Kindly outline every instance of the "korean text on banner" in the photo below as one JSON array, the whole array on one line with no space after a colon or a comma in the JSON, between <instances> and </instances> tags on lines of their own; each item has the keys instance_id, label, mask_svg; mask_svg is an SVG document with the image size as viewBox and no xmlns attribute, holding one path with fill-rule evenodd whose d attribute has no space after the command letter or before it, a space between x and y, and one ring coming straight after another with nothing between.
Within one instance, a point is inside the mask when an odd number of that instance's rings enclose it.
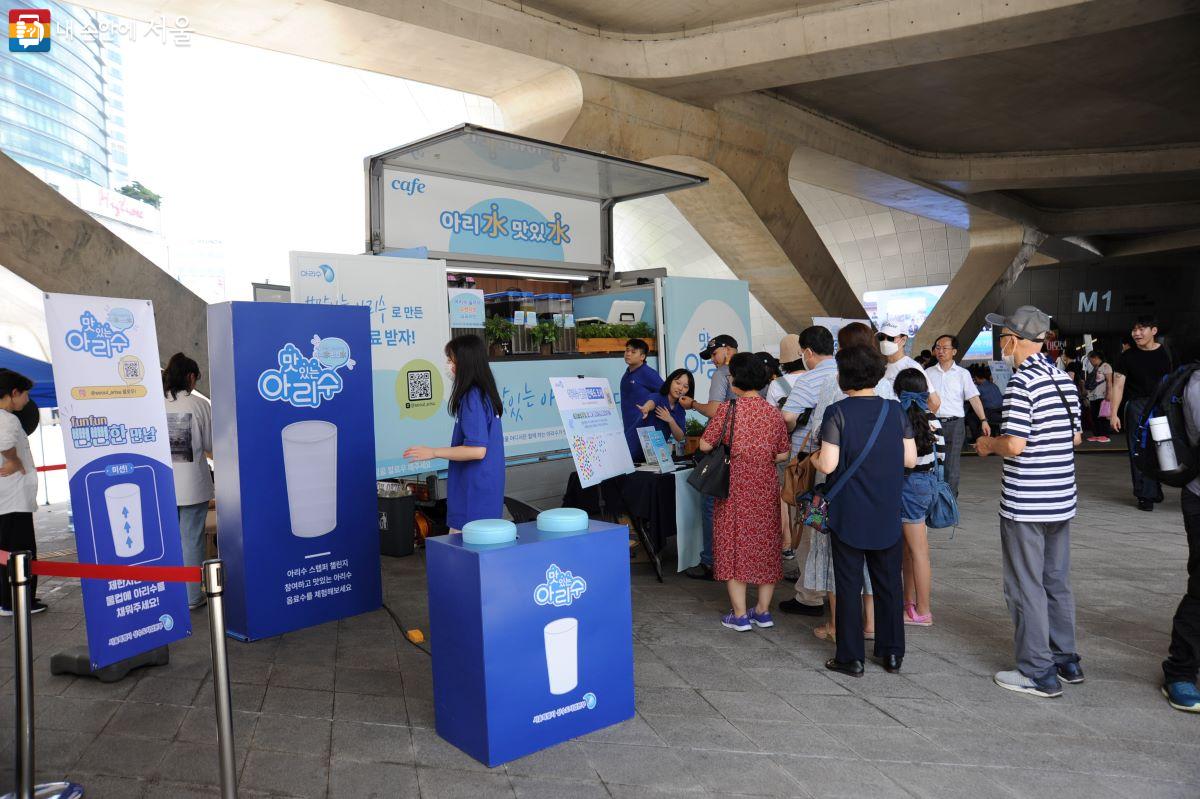
<instances>
[{"instance_id":1,"label":"korean text on banner","mask_svg":"<svg viewBox=\"0 0 1200 799\"><path fill-rule=\"evenodd\" d=\"M292 302L305 304L365 306L370 311L376 477L381 479L445 469L445 460L407 462L402 455L408 447L433 441L449 441L454 420L445 412L451 380L445 369L444 347L449 338L445 262L378 256L291 252Z\"/></svg>"},{"instance_id":2,"label":"korean text on banner","mask_svg":"<svg viewBox=\"0 0 1200 799\"><path fill-rule=\"evenodd\" d=\"M711 338L721 334L732 335L743 351L752 351L750 337L749 290L747 282L721 279L668 277L663 280L665 345L660 373L664 375L677 368L685 368L694 375L695 383L695 398L700 402L708 401L710 380L717 367L709 360L702 360L699 355Z\"/></svg>"},{"instance_id":3,"label":"korean text on banner","mask_svg":"<svg viewBox=\"0 0 1200 799\"><path fill-rule=\"evenodd\" d=\"M621 414L615 402L608 380L604 378L566 378L559 377L549 379L582 488L589 487L611 477L632 472L634 468L626 441Z\"/></svg>"},{"instance_id":4,"label":"korean text on banner","mask_svg":"<svg viewBox=\"0 0 1200 799\"><path fill-rule=\"evenodd\" d=\"M514 258L519 260L597 265L601 263L601 207L599 202L463 180L433 174L384 169L382 192L385 248L427 247L431 253Z\"/></svg>"},{"instance_id":5,"label":"korean text on banner","mask_svg":"<svg viewBox=\"0 0 1200 799\"><path fill-rule=\"evenodd\" d=\"M183 563L153 307L149 301L56 294L46 294L45 307L66 456L79 562L97 564L179 566ZM82 597L92 669L100 668L190 635L191 631L185 586L179 583L82 580Z\"/></svg>"}]
</instances>

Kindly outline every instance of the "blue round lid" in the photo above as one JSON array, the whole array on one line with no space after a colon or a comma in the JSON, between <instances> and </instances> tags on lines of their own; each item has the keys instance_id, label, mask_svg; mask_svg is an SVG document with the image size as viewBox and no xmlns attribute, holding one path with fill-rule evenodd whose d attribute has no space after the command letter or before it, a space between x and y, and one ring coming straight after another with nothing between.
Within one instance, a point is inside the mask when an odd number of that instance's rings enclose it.
<instances>
[{"instance_id":1,"label":"blue round lid","mask_svg":"<svg viewBox=\"0 0 1200 799\"><path fill-rule=\"evenodd\" d=\"M563 507L540 512L537 517L537 530L548 532L576 532L588 530L589 520L585 511L575 508Z\"/></svg>"},{"instance_id":2,"label":"blue round lid","mask_svg":"<svg viewBox=\"0 0 1200 799\"><path fill-rule=\"evenodd\" d=\"M467 544L481 545L507 543L516 540L516 527L512 522L502 519L482 519L469 522L462 529L463 542Z\"/></svg>"}]
</instances>

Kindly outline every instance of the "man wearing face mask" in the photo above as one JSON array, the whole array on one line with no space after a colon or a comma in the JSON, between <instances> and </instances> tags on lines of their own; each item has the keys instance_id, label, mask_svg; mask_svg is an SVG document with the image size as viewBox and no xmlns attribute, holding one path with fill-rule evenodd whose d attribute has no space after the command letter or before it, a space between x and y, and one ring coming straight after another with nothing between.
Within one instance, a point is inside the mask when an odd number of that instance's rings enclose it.
<instances>
[{"instance_id":1,"label":"man wearing face mask","mask_svg":"<svg viewBox=\"0 0 1200 799\"><path fill-rule=\"evenodd\" d=\"M987 322L1002 329L1000 336L1002 356L1015 370L1004 392L1003 429L1000 437L980 436L975 445L980 458L994 453L1005 458L999 514L1003 560L1003 591L1015 628L1015 670L997 672L993 681L1002 688L1042 697L1061 696L1062 680L1073 685L1085 681L1075 640L1075 605L1069 578L1070 558L1070 520L1075 516L1077 503L1074 449L1081 441L1080 398L1070 377L1053 366L1041 351L1051 324L1048 316L1033 306L1021 306L1009 317L989 313Z\"/></svg>"},{"instance_id":2,"label":"man wearing face mask","mask_svg":"<svg viewBox=\"0 0 1200 799\"><path fill-rule=\"evenodd\" d=\"M907 355L905 350L909 336L898 327L892 324L885 324L877 334L880 352L884 355L887 361L884 378L889 383L893 383L896 376L902 371L909 368L913 368L923 372L924 368L919 362ZM936 390L930 387L927 403L929 410L936 414L941 404Z\"/></svg>"},{"instance_id":3,"label":"man wearing face mask","mask_svg":"<svg viewBox=\"0 0 1200 799\"><path fill-rule=\"evenodd\" d=\"M782 408L784 419L792 433L791 457L815 451L820 447L819 435L814 428L813 413L822 395L837 384L837 366L833 357L834 341L832 333L824 326L812 326L801 332L798 337L799 355L804 367L797 378ZM782 601L779 608L787 613L820 617L824 612L824 593L806 589L797 581L796 598ZM800 564L805 562L811 546L813 531L806 527L794 545L795 556Z\"/></svg>"}]
</instances>

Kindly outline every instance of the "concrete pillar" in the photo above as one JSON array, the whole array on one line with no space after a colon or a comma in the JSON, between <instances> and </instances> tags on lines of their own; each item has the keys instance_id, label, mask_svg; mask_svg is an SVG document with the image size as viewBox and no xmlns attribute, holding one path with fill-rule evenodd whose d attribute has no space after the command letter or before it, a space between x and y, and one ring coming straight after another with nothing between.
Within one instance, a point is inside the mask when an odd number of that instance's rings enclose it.
<instances>
[{"instance_id":1,"label":"concrete pillar","mask_svg":"<svg viewBox=\"0 0 1200 799\"><path fill-rule=\"evenodd\" d=\"M0 264L44 292L84 294L149 300L154 303L160 355L164 360L181 350L198 361L203 374L207 376L206 303L79 208L4 154L0 156L0 246Z\"/></svg>"},{"instance_id":2,"label":"concrete pillar","mask_svg":"<svg viewBox=\"0 0 1200 799\"><path fill-rule=\"evenodd\" d=\"M938 336L950 333L957 336L965 348L984 324L984 317L996 307L1030 261L1045 235L1033 229L1013 224L977 228L970 231L970 247L967 257L931 313L914 338L913 352L931 349Z\"/></svg>"},{"instance_id":3,"label":"concrete pillar","mask_svg":"<svg viewBox=\"0 0 1200 799\"><path fill-rule=\"evenodd\" d=\"M494 98L503 110L508 131L704 175L711 180L705 187L672 193L668 197L738 277L745 280L769 312L788 330L797 331L810 324L812 315L864 317L863 308L791 191L788 175L794 144L778 131L765 131L752 119L738 112L703 109L598 76L565 70L508 90Z\"/></svg>"}]
</instances>

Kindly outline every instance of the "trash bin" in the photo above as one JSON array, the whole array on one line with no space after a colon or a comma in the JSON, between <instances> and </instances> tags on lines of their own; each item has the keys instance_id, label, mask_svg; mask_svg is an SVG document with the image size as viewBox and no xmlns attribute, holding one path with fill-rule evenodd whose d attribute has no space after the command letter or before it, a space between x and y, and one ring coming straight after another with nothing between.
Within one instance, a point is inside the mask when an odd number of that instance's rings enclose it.
<instances>
[{"instance_id":1,"label":"trash bin","mask_svg":"<svg viewBox=\"0 0 1200 799\"><path fill-rule=\"evenodd\" d=\"M380 537L380 551L382 555L396 557L412 555L414 551L413 521L416 499L410 495L379 496L377 500L378 506L378 521Z\"/></svg>"}]
</instances>

